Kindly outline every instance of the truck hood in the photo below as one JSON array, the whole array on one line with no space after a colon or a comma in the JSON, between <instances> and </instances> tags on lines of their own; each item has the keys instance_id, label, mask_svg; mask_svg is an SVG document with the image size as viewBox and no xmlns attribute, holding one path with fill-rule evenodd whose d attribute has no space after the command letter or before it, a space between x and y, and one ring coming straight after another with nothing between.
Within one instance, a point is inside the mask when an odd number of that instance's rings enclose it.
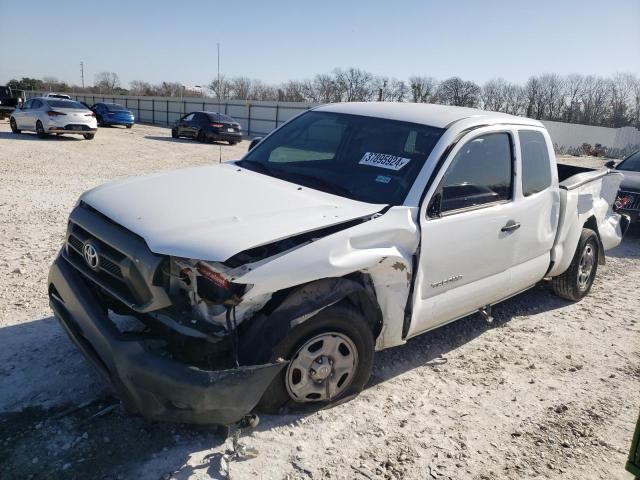
<instances>
[{"instance_id":1,"label":"truck hood","mask_svg":"<svg viewBox=\"0 0 640 480\"><path fill-rule=\"evenodd\" d=\"M211 261L223 261L244 250L379 212L385 205L365 203L326 193L241 168L233 164L221 164L159 173L112 182L93 189L82 195L81 200L115 222L142 237L154 253Z\"/></svg>"}]
</instances>

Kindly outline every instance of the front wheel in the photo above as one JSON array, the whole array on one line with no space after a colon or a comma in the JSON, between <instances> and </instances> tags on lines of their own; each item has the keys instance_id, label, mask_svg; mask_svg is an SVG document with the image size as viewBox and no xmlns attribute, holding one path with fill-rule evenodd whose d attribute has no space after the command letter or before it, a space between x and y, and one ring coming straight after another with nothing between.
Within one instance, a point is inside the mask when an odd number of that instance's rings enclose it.
<instances>
[{"instance_id":1,"label":"front wheel","mask_svg":"<svg viewBox=\"0 0 640 480\"><path fill-rule=\"evenodd\" d=\"M323 310L315 316L290 330L287 336L273 347L271 361L281 358L289 360L288 366L272 382L265 392L258 406L262 411L275 412L287 404L298 405L306 403L334 403L344 398L356 395L364 388L371 374L374 351L374 337L371 329L360 312L351 307L343 305L334 305Z\"/></svg>"},{"instance_id":2,"label":"front wheel","mask_svg":"<svg viewBox=\"0 0 640 480\"><path fill-rule=\"evenodd\" d=\"M95 134L91 133L86 133L88 134L83 134L84 139L89 140L93 140L95 136Z\"/></svg>"},{"instance_id":3,"label":"front wheel","mask_svg":"<svg viewBox=\"0 0 640 480\"><path fill-rule=\"evenodd\" d=\"M172 128L171 130L171 134L172 138L176 139L179 138L178 132L176 128Z\"/></svg>"},{"instance_id":4,"label":"front wheel","mask_svg":"<svg viewBox=\"0 0 640 480\"><path fill-rule=\"evenodd\" d=\"M196 140L202 143L204 143L206 142L206 138L205 134L203 130L199 130L196 137Z\"/></svg>"},{"instance_id":5,"label":"front wheel","mask_svg":"<svg viewBox=\"0 0 640 480\"><path fill-rule=\"evenodd\" d=\"M21 132L21 130L17 128L17 124L14 118L11 118L10 121L10 127L13 133L18 134L22 133Z\"/></svg>"},{"instance_id":6,"label":"front wheel","mask_svg":"<svg viewBox=\"0 0 640 480\"><path fill-rule=\"evenodd\" d=\"M574 301L578 301L585 297L589 292L593 283L597 272L599 249L599 244L597 234L592 230L583 228L576 250L570 265L564 273L552 279L552 286L555 294L568 300Z\"/></svg>"},{"instance_id":7,"label":"front wheel","mask_svg":"<svg viewBox=\"0 0 640 480\"><path fill-rule=\"evenodd\" d=\"M126 127L128 129L132 128L133 125L129 124L127 124Z\"/></svg>"},{"instance_id":8,"label":"front wheel","mask_svg":"<svg viewBox=\"0 0 640 480\"><path fill-rule=\"evenodd\" d=\"M47 138L48 135L44 129L43 125L39 119L36 124L36 133L39 138Z\"/></svg>"}]
</instances>

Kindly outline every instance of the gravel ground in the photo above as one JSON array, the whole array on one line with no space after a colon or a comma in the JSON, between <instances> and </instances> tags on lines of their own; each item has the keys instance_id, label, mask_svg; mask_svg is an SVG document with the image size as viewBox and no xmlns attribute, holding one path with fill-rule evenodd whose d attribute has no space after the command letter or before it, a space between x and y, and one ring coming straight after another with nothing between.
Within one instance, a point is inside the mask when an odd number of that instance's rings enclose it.
<instances>
[{"instance_id":1,"label":"gravel ground","mask_svg":"<svg viewBox=\"0 0 640 480\"><path fill-rule=\"evenodd\" d=\"M93 141L62 137L39 140L32 134L11 135L6 121L1 121L0 134L0 478L154 478L192 479L219 478L228 467L232 478L296 479L315 478L492 479L496 478L609 479L630 480L623 467L640 405L640 229L631 230L620 247L610 252L589 297L574 305L554 297L543 284L494 308L495 322L489 325L475 315L412 340L407 345L377 354L371 384L358 398L331 409L262 417L257 429L243 433L237 446L221 429L152 424L121 414L116 403L52 317L46 299L46 272L62 242L67 215L82 191L115 178L218 161L237 158L247 149L247 141L233 147L170 139L168 129L138 125L131 129L103 128ZM573 163L601 165L601 159L573 159Z\"/></svg>"}]
</instances>

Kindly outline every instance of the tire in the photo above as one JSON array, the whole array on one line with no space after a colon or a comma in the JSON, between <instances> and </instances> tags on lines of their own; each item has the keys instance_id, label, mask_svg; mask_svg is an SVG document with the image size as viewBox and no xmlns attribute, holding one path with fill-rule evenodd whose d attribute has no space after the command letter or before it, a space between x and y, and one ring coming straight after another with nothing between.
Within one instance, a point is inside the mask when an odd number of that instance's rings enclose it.
<instances>
[{"instance_id":1,"label":"tire","mask_svg":"<svg viewBox=\"0 0 640 480\"><path fill-rule=\"evenodd\" d=\"M17 125L15 119L12 117L10 120L10 125L11 131L15 134L20 134L21 132L21 130L17 128Z\"/></svg>"},{"instance_id":2,"label":"tire","mask_svg":"<svg viewBox=\"0 0 640 480\"><path fill-rule=\"evenodd\" d=\"M285 338L272 347L271 362L281 358L291 360L289 364L272 382L266 390L258 405L258 409L271 413L277 413L284 405L299 406L311 403L324 405L332 404L360 393L370 377L373 363L374 347L374 337L371 329L360 312L351 307L338 303L321 311L315 316L290 330ZM340 346L327 356L322 355L315 358L311 365L319 369L325 378L321 381L312 381L313 387L322 390L324 394L311 393L305 398L296 394L304 395L304 382L300 382L302 377L313 379L312 367L305 372L300 367L303 358L300 354L306 352L312 356L316 355L320 350L312 351L319 342L322 348L331 346L331 342ZM348 364L346 370L350 369L349 373L343 373L339 379L334 377L337 354L340 362ZM326 398L317 397L326 394L327 381L335 394ZM328 365L331 373L326 377Z\"/></svg>"},{"instance_id":3,"label":"tire","mask_svg":"<svg viewBox=\"0 0 640 480\"><path fill-rule=\"evenodd\" d=\"M231 141L227 142L232 146L238 144L236 143L240 143L237 141Z\"/></svg>"},{"instance_id":4,"label":"tire","mask_svg":"<svg viewBox=\"0 0 640 480\"><path fill-rule=\"evenodd\" d=\"M43 126L40 120L38 120L36 124L36 133L39 138L43 139L48 137L48 135L45 131Z\"/></svg>"},{"instance_id":5,"label":"tire","mask_svg":"<svg viewBox=\"0 0 640 480\"><path fill-rule=\"evenodd\" d=\"M104 126L102 119L102 117L100 116L96 116L97 125L100 126Z\"/></svg>"},{"instance_id":6,"label":"tire","mask_svg":"<svg viewBox=\"0 0 640 480\"><path fill-rule=\"evenodd\" d=\"M176 138L175 139L179 138L179 136L177 130L178 129L172 128L171 133L172 138Z\"/></svg>"},{"instance_id":7,"label":"tire","mask_svg":"<svg viewBox=\"0 0 640 480\"><path fill-rule=\"evenodd\" d=\"M552 287L555 294L562 298L576 302L585 297L589 292L596 276L598 264L599 247L599 243L597 235L593 230L583 228L577 247L570 265L564 273L552 279Z\"/></svg>"},{"instance_id":8,"label":"tire","mask_svg":"<svg viewBox=\"0 0 640 480\"><path fill-rule=\"evenodd\" d=\"M200 142L201 143L206 143L206 138L205 134L203 130L199 130L196 136L196 140Z\"/></svg>"},{"instance_id":9,"label":"tire","mask_svg":"<svg viewBox=\"0 0 640 480\"><path fill-rule=\"evenodd\" d=\"M127 130L128 129L131 129L133 125L126 125Z\"/></svg>"},{"instance_id":10,"label":"tire","mask_svg":"<svg viewBox=\"0 0 640 480\"><path fill-rule=\"evenodd\" d=\"M95 138L95 134L93 133L86 133L88 134L83 134L84 139L87 140L93 140Z\"/></svg>"}]
</instances>

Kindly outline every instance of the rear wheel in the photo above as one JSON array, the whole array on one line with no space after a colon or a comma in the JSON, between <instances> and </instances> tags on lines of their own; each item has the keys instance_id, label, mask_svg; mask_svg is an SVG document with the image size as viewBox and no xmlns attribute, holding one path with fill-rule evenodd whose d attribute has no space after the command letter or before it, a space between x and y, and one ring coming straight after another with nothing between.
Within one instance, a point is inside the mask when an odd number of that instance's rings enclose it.
<instances>
[{"instance_id":1,"label":"rear wheel","mask_svg":"<svg viewBox=\"0 0 640 480\"><path fill-rule=\"evenodd\" d=\"M374 344L373 332L360 312L351 307L339 304L324 309L315 316L290 330L287 336L272 348L272 361L282 358L289 359L289 365L273 381L265 392L258 407L267 412L275 412L287 404L321 403L330 404L350 396L357 395L365 386L370 376L373 364Z\"/></svg>"},{"instance_id":2,"label":"rear wheel","mask_svg":"<svg viewBox=\"0 0 640 480\"><path fill-rule=\"evenodd\" d=\"M199 130L196 136L196 140L202 143L204 143L206 142L206 138L205 134L203 130Z\"/></svg>"},{"instance_id":3,"label":"rear wheel","mask_svg":"<svg viewBox=\"0 0 640 480\"><path fill-rule=\"evenodd\" d=\"M133 125L129 124L127 125L126 126L127 130L128 129L132 128Z\"/></svg>"},{"instance_id":4,"label":"rear wheel","mask_svg":"<svg viewBox=\"0 0 640 480\"><path fill-rule=\"evenodd\" d=\"M11 118L10 121L10 127L13 133L18 134L22 133L21 132L21 130L17 128L17 124L14 118Z\"/></svg>"},{"instance_id":5,"label":"rear wheel","mask_svg":"<svg viewBox=\"0 0 640 480\"><path fill-rule=\"evenodd\" d=\"M236 140L230 140L228 143L232 146L238 144L236 143L240 143Z\"/></svg>"},{"instance_id":6,"label":"rear wheel","mask_svg":"<svg viewBox=\"0 0 640 480\"><path fill-rule=\"evenodd\" d=\"M36 124L36 133L39 138L45 138L48 136L45 130L44 129L43 125L39 119Z\"/></svg>"},{"instance_id":7,"label":"rear wheel","mask_svg":"<svg viewBox=\"0 0 640 480\"><path fill-rule=\"evenodd\" d=\"M91 133L85 133L87 134L83 134L84 139L89 140L93 140L95 136L95 134Z\"/></svg>"},{"instance_id":8,"label":"rear wheel","mask_svg":"<svg viewBox=\"0 0 640 480\"><path fill-rule=\"evenodd\" d=\"M561 275L552 279L552 286L555 294L568 300L574 301L578 301L585 297L589 292L593 283L597 272L599 249L599 245L597 234L592 230L583 228L574 256L568 269Z\"/></svg>"}]
</instances>

